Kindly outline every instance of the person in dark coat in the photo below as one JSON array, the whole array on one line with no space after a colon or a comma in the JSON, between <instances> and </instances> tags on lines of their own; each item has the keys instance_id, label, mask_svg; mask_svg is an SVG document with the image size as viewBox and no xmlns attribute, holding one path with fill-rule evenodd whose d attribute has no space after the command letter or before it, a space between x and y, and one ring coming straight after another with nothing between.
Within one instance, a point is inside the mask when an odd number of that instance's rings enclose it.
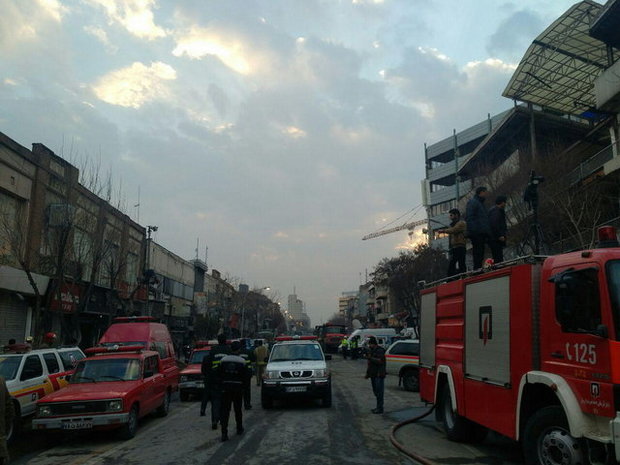
<instances>
[{"instance_id":1,"label":"person in dark coat","mask_svg":"<svg viewBox=\"0 0 620 465\"><path fill-rule=\"evenodd\" d=\"M241 347L240 351L239 356L246 360L246 365L248 368L249 377L249 381L244 391L244 408L248 410L252 409L251 400L251 388L252 366L255 361L255 356L253 350L249 350L247 346L249 339L240 339Z\"/></svg>"},{"instance_id":2,"label":"person in dark coat","mask_svg":"<svg viewBox=\"0 0 620 465\"><path fill-rule=\"evenodd\" d=\"M466 216L465 220L467 224L467 234L472 244L473 268L478 269L482 268L482 263L484 258L485 248L485 244L489 241L491 234L488 213L483 205L488 193L487 187L481 186L475 189L476 194L468 202L466 208Z\"/></svg>"},{"instance_id":3,"label":"person in dark coat","mask_svg":"<svg viewBox=\"0 0 620 465\"><path fill-rule=\"evenodd\" d=\"M504 261L503 254L503 250L506 245L506 241L507 225L506 221L505 208L507 200L507 196L501 195L496 198L494 206L489 211L489 220L491 232L491 237L489 243L494 263L499 263Z\"/></svg>"},{"instance_id":4,"label":"person in dark coat","mask_svg":"<svg viewBox=\"0 0 620 465\"><path fill-rule=\"evenodd\" d=\"M224 441L228 440L228 426L231 406L234 406L237 435L244 433L243 422L243 413L242 406L244 389L246 389L250 379L248 372L248 367L245 359L239 356L241 347L240 341L234 341L231 345L231 354L222 358L219 368L218 368L222 382L222 399L220 423L221 423L221 440Z\"/></svg>"},{"instance_id":5,"label":"person in dark coat","mask_svg":"<svg viewBox=\"0 0 620 465\"><path fill-rule=\"evenodd\" d=\"M449 235L449 256L448 277L458 274L466 272L465 258L466 260L466 240L465 236L466 230L466 225L465 221L461 220L460 212L457 208L449 210L450 223L450 227L442 229L441 231Z\"/></svg>"},{"instance_id":6,"label":"person in dark coat","mask_svg":"<svg viewBox=\"0 0 620 465\"><path fill-rule=\"evenodd\" d=\"M208 355L203 358L201 369L204 380L204 386L203 397L200 409L200 415L204 417L208 402L211 402L211 414L212 430L217 429L217 424L220 419L222 382L220 377L219 368L222 359L227 355L231 353L231 349L226 343L226 337L223 333L218 336L218 344L212 347Z\"/></svg>"},{"instance_id":7,"label":"person in dark coat","mask_svg":"<svg viewBox=\"0 0 620 465\"><path fill-rule=\"evenodd\" d=\"M369 350L366 356L367 360L367 369L365 377L366 379L370 379L373 391L376 398L376 408L372 409L372 413L377 414L382 414L384 409L384 382L386 374L386 364L385 351L382 347L378 345L377 340L374 336L371 336L368 341Z\"/></svg>"},{"instance_id":8,"label":"person in dark coat","mask_svg":"<svg viewBox=\"0 0 620 465\"><path fill-rule=\"evenodd\" d=\"M9 460L9 455L7 445L7 439L6 437L11 424L13 422L16 413L12 399L8 391L4 378L0 377L0 465L8 464Z\"/></svg>"}]
</instances>

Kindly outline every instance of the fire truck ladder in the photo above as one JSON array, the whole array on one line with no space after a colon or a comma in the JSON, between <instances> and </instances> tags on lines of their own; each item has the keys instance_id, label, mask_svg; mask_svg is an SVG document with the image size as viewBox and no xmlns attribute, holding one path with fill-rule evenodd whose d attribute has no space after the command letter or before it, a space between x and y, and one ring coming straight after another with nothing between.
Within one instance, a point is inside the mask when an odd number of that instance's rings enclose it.
<instances>
[{"instance_id":1,"label":"fire truck ladder","mask_svg":"<svg viewBox=\"0 0 620 465\"><path fill-rule=\"evenodd\" d=\"M402 225L379 231L366 235L361 240L366 240L378 237L395 232L407 229L409 230L411 234L416 227L429 223L427 219L423 219L402 224Z\"/></svg>"}]
</instances>

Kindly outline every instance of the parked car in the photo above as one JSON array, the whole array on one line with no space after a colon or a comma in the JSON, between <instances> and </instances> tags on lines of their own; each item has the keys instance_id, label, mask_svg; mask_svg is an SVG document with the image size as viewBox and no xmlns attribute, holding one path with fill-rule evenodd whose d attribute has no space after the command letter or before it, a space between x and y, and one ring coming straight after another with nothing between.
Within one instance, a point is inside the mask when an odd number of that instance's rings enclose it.
<instances>
[{"instance_id":1,"label":"parked car","mask_svg":"<svg viewBox=\"0 0 620 465\"><path fill-rule=\"evenodd\" d=\"M139 419L153 412L161 416L168 415L172 390L165 374L166 367L157 352L145 349L141 346L116 346L114 347L99 347L86 350L92 355L80 361L70 379L69 385L63 389L47 396L37 402L36 416L33 422L33 429L67 431L97 429L120 429L121 438L129 439L135 436Z\"/></svg>"},{"instance_id":2,"label":"parked car","mask_svg":"<svg viewBox=\"0 0 620 465\"><path fill-rule=\"evenodd\" d=\"M409 339L407 340L398 340L391 344L386 351L386 371L388 375L399 375L399 385L403 386L406 391L419 391L419 340L415 339Z\"/></svg>"},{"instance_id":3,"label":"parked car","mask_svg":"<svg viewBox=\"0 0 620 465\"><path fill-rule=\"evenodd\" d=\"M192 351L187 365L180 373L179 392L181 401L188 401L192 395L200 398L203 394L204 386L204 379L201 371L203 359L210 353L211 347L209 344L203 344Z\"/></svg>"},{"instance_id":4,"label":"parked car","mask_svg":"<svg viewBox=\"0 0 620 465\"><path fill-rule=\"evenodd\" d=\"M77 362L85 357L84 353L77 347L51 348L31 350L25 347L17 352L9 352L0 354L0 376L5 378L8 390L13 401L16 413L14 423L10 425L7 437L11 441L20 430L23 419L34 414L36 407L36 401L66 386L67 382L66 377L72 373Z\"/></svg>"}]
</instances>

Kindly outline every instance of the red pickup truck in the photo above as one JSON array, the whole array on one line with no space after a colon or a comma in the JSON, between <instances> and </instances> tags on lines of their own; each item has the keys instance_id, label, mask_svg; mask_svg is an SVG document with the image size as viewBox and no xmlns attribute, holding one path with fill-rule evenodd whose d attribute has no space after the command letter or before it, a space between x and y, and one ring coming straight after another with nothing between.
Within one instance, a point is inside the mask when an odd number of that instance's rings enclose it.
<instances>
[{"instance_id":1,"label":"red pickup truck","mask_svg":"<svg viewBox=\"0 0 620 465\"><path fill-rule=\"evenodd\" d=\"M117 346L115 347L100 347L86 350L93 355L80 361L67 387L43 398L37 402L36 416L33 422L33 429L61 430L120 429L121 438L129 439L135 436L140 418L155 411L162 417L168 414L171 395L171 388L164 375L165 367L156 351L144 350L143 346Z\"/></svg>"}]
</instances>

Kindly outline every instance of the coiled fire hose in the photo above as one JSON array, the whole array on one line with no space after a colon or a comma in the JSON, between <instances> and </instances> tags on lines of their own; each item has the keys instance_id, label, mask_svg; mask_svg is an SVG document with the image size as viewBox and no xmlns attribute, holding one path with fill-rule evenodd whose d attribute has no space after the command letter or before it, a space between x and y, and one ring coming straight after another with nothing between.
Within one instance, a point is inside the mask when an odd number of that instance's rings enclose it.
<instances>
[{"instance_id":1,"label":"coiled fire hose","mask_svg":"<svg viewBox=\"0 0 620 465\"><path fill-rule=\"evenodd\" d=\"M433 407L429 410L423 414L413 418L404 421L395 425L391 428L390 435L390 440L395 447L404 454L409 457L423 465L438 465L437 463L419 455L416 453L406 448L396 440L395 434L397 430L404 426L418 421L424 418L432 413L435 408L434 404Z\"/></svg>"}]
</instances>

